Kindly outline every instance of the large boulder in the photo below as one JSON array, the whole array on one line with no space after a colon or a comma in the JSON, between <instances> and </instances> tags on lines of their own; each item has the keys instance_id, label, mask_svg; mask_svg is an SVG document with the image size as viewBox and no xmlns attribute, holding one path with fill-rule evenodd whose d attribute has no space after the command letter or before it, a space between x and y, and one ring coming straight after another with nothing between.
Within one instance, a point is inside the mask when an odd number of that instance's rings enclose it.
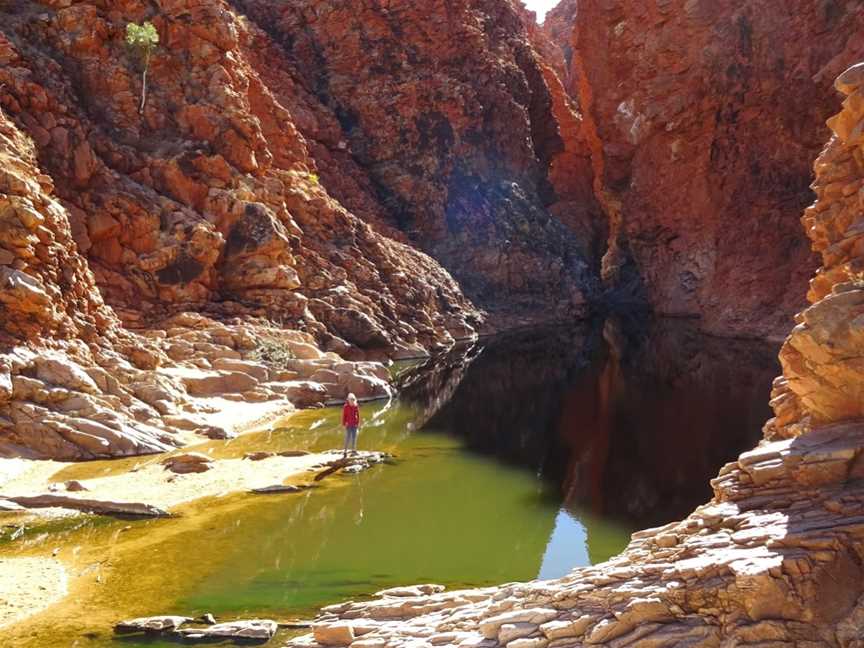
<instances>
[{"instance_id":1,"label":"large boulder","mask_svg":"<svg viewBox=\"0 0 864 648\"><path fill-rule=\"evenodd\" d=\"M206 455L194 452L190 452L168 457L161 462L166 469L177 474L200 473L206 472L213 468L212 458Z\"/></svg>"}]
</instances>

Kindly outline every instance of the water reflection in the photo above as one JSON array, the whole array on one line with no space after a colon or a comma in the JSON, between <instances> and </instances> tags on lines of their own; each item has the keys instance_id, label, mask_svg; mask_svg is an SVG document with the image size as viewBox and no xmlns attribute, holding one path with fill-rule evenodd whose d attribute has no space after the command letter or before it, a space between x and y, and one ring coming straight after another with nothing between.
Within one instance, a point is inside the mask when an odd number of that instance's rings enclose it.
<instances>
[{"instance_id":1,"label":"water reflection","mask_svg":"<svg viewBox=\"0 0 864 648\"><path fill-rule=\"evenodd\" d=\"M574 567L603 561L624 547L633 529L678 518L708 497L706 482L722 464L753 444L767 415L767 395L777 370L773 345L717 339L700 335L690 321L609 321L576 329L536 331L481 342L429 362L400 368L401 394L393 402L364 404L360 448L393 452L398 463L324 482L320 488L290 496L228 498L198 505L178 519L128 523L106 520L86 533L71 529L61 543L56 535L40 540L46 548L84 546L90 562L112 557L103 582L76 602L75 609L60 608L46 614L33 634L13 645L76 645L82 648L117 646L109 627L117 618L158 614L290 617L310 615L321 606L399 584L435 581L455 588L561 576ZM285 428L207 445L216 457L241 456L249 450L325 450L342 444L339 409L301 412ZM128 638L122 645L161 645Z\"/></svg>"},{"instance_id":2,"label":"water reflection","mask_svg":"<svg viewBox=\"0 0 864 648\"><path fill-rule=\"evenodd\" d=\"M587 513L621 520L634 528L663 523L684 515L711 496L708 481L719 467L759 441L762 423L771 415L767 403L771 382L779 371L774 344L756 341L722 339L701 334L693 320L610 319L601 324L514 336L485 343L481 353L472 350L473 363L464 367L458 389L429 419L425 428L457 434L471 449L528 468L559 488L566 509L577 518ZM404 398L424 400L408 389Z\"/></svg>"}]
</instances>

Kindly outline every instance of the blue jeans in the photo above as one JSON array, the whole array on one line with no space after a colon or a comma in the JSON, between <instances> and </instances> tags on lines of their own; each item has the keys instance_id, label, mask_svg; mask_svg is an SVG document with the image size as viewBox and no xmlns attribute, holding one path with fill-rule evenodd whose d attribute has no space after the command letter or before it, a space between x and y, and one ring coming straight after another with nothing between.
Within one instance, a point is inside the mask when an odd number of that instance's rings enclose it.
<instances>
[{"instance_id":1,"label":"blue jeans","mask_svg":"<svg viewBox=\"0 0 864 648\"><path fill-rule=\"evenodd\" d=\"M346 453L349 450L356 450L357 439L358 433L358 428L354 426L348 426L344 429L346 429L345 443L344 449Z\"/></svg>"}]
</instances>

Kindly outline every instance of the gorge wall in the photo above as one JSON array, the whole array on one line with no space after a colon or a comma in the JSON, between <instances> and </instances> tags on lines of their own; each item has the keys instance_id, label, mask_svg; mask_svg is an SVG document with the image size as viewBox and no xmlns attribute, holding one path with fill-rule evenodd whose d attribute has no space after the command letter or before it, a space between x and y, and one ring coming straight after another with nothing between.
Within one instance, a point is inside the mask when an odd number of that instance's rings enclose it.
<instances>
[{"instance_id":1,"label":"gorge wall","mask_svg":"<svg viewBox=\"0 0 864 648\"><path fill-rule=\"evenodd\" d=\"M324 345L340 350L385 348L399 343L428 345L450 340L448 329L463 335L477 316L452 280L433 261L394 240L380 235L329 195L320 182L307 142L294 125L293 113L300 114L321 139L339 149L331 116L297 85L273 44L223 3L163 2L158 13L142 2L16 2L4 14L3 106L33 138L45 172L50 174L67 209L78 249L86 255L102 294L129 326L148 325L183 309L208 310L224 316L258 316L315 334ZM136 109L142 80L135 54L124 45L125 24L152 18L163 37L148 69L149 94L143 115ZM290 96L292 113L278 98Z\"/></svg>"},{"instance_id":2,"label":"gorge wall","mask_svg":"<svg viewBox=\"0 0 864 648\"><path fill-rule=\"evenodd\" d=\"M190 434L225 435L221 413L237 402L287 407L343 397L348 389L367 396L387 394L386 369L366 363L346 363L343 358L416 355L452 344L453 339L473 335L483 318L444 269L384 227L382 233L354 214L327 192L292 115L316 134L315 147L340 151L339 122L292 79L289 66L279 67L279 51L268 38L223 3L163 2L158 12L142 2L8 2L0 6L0 98L3 134L2 237L0 241L2 352L0 359L0 444L4 453L72 459L162 451L189 441ZM162 39L149 69L149 97L144 112L137 113L142 71L123 41L127 22L154 19ZM340 181L363 200L362 178L348 160ZM278 363L267 357L267 345L285 348ZM277 97L290 97L290 112Z\"/></svg>"},{"instance_id":3,"label":"gorge wall","mask_svg":"<svg viewBox=\"0 0 864 648\"><path fill-rule=\"evenodd\" d=\"M576 570L563 579L444 593L429 586L383 592L374 601L342 604L325 608L312 634L290 642L293 647L446 645L530 648L593 646L798 646L810 648L860 646L864 612L864 472L861 459L864 453L859 371L864 353L862 341L864 281L860 275L864 206L864 69L864 62L840 74L835 87L846 97L842 112L829 121L833 135L816 162L815 202L801 219L822 260L808 296L812 304L803 312L780 354L784 375L775 382L774 417L767 423L762 444L723 467L712 483L715 497L682 521L635 533L627 551L605 563Z\"/></svg>"},{"instance_id":4,"label":"gorge wall","mask_svg":"<svg viewBox=\"0 0 864 648\"><path fill-rule=\"evenodd\" d=\"M805 4L791 11L768 4L562 2L542 27L514 0L378 0L371 2L136 0L22 0L0 4L0 102L9 143L4 150L20 180L8 188L3 240L4 366L3 428L11 445L54 452L9 404L88 421L78 381L40 373L14 353L80 349L73 363L83 371L105 353L130 367L124 415L154 438L177 441L176 429L206 430L214 417L184 418L198 396L307 404L341 397L350 383L369 396L383 393L384 370L344 362L420 355L450 346L455 339L541 321L565 322L621 303L653 308L660 313L701 317L706 330L727 335L775 336L798 306L813 258L795 229L794 215L809 199L809 161L816 152L829 106L828 80L861 50L861 2ZM161 38L148 68L148 101L139 113L143 61L124 42L126 24L151 20ZM289 346L289 364L266 357L273 342ZM805 56L794 44L813 41Z\"/></svg>"},{"instance_id":5,"label":"gorge wall","mask_svg":"<svg viewBox=\"0 0 864 648\"><path fill-rule=\"evenodd\" d=\"M565 0L545 19L545 37L559 47L566 66L566 87L578 102L593 157L597 194L610 222L610 247L603 266L604 278L618 300L647 302L659 313L702 317L704 328L719 335L767 336L785 335L791 315L803 306L802 296L816 263L798 229L799 212L810 202L811 164L828 134L823 125L833 110L832 79L864 54L864 2L742 2L679 0L668 2Z\"/></svg>"},{"instance_id":6,"label":"gorge wall","mask_svg":"<svg viewBox=\"0 0 864 648\"><path fill-rule=\"evenodd\" d=\"M513 314L528 320L569 319L585 312L586 303L594 295L603 224L591 192L588 156L571 134L558 128L557 111L568 111L563 94L552 92L546 67L531 46L520 14L511 2L496 0L437 0L420 4L406 0L365 3L337 3L243 0L235 4L279 42L304 83L338 119L345 152L363 171L374 198L361 202L345 191L335 193L364 218L373 199L385 221L448 268L469 297L501 319ZM569 178L558 178L550 168L562 155L570 155ZM325 186L342 170L324 160L320 165Z\"/></svg>"}]
</instances>

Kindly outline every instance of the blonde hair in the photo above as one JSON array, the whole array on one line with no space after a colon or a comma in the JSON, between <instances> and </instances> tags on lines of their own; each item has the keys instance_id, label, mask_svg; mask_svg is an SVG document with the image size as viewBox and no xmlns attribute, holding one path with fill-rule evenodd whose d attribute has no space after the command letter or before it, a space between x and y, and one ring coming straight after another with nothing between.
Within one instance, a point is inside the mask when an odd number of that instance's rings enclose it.
<instances>
[{"instance_id":1,"label":"blonde hair","mask_svg":"<svg viewBox=\"0 0 864 648\"><path fill-rule=\"evenodd\" d=\"M352 404L356 404L357 402L357 398L354 393L349 393L347 396L347 401Z\"/></svg>"}]
</instances>

